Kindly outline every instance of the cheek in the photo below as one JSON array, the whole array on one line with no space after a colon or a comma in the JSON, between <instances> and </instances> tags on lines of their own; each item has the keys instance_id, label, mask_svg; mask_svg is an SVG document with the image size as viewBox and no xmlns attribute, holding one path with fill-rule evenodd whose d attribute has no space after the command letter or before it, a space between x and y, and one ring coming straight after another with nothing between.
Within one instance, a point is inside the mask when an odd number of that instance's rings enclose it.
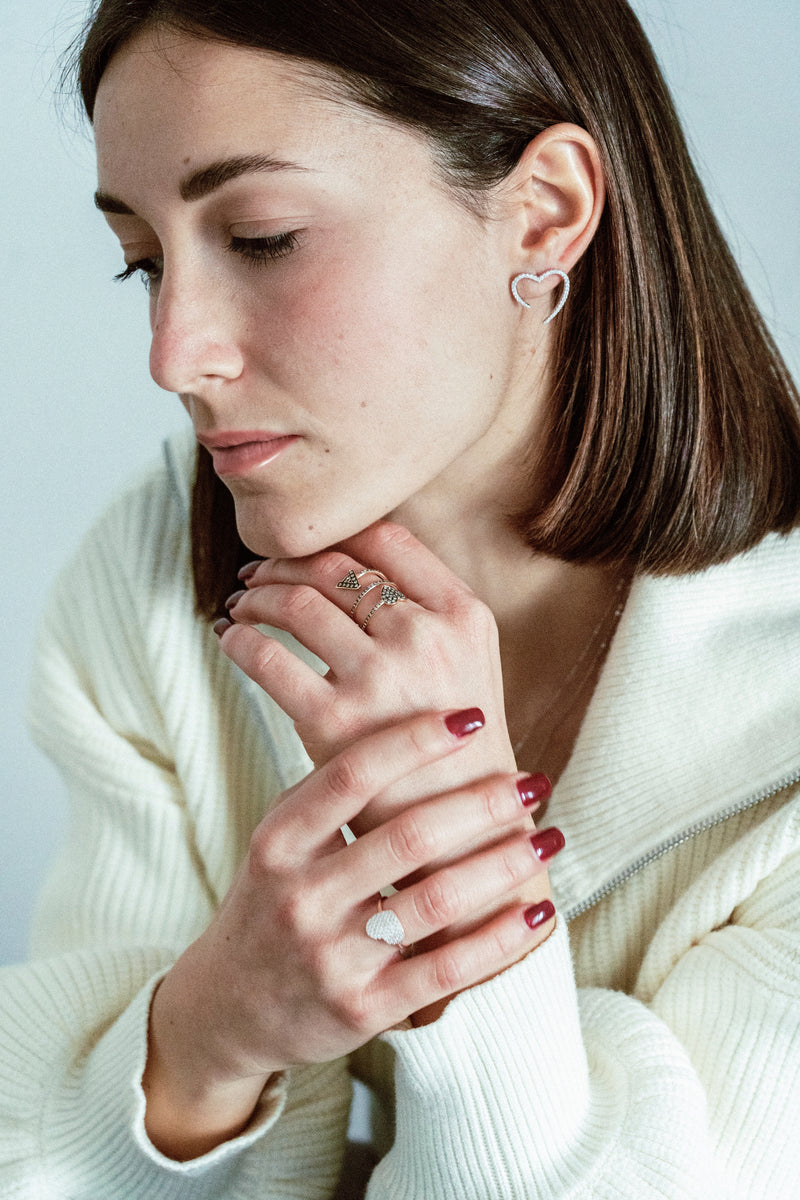
<instances>
[{"instance_id":1,"label":"cheek","mask_svg":"<svg viewBox=\"0 0 800 1200\"><path fill-rule=\"evenodd\" d=\"M292 406L305 412L311 420L310 428L333 433L332 421L342 433L346 427L353 436L363 424L365 415L373 408L371 401L378 390L385 390L386 379L393 369L389 364L384 332L378 325L368 325L360 306L346 304L329 289L321 288L296 297L283 309L269 349L264 374Z\"/></svg>"},{"instance_id":2,"label":"cheek","mask_svg":"<svg viewBox=\"0 0 800 1200\"><path fill-rule=\"evenodd\" d=\"M299 272L280 297L277 342L284 368L290 371L294 367L317 378L330 372L365 381L378 374L400 369L418 374L430 352L430 337L440 305L434 299L435 289L420 271L420 263L396 254L391 257L392 246L368 244L359 255L331 256L316 263L312 269Z\"/></svg>"},{"instance_id":3,"label":"cheek","mask_svg":"<svg viewBox=\"0 0 800 1200\"><path fill-rule=\"evenodd\" d=\"M500 302L486 283L487 270L468 269L475 263L459 246L417 244L413 255L376 239L358 253L329 255L292 274L290 282L272 297L268 313L262 303L263 361L274 382L300 406L324 422L330 415L347 422L348 435L404 445L409 455L408 433L415 430L416 455L426 456L421 444L450 436L444 428L457 416L461 437L480 431L489 416L487 389L492 393L505 375Z\"/></svg>"}]
</instances>

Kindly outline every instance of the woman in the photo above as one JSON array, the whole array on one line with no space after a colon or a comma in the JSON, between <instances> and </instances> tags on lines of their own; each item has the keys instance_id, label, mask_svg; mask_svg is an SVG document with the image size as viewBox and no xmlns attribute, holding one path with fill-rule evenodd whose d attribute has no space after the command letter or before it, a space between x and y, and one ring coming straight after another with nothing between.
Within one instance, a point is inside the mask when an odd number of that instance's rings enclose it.
<instances>
[{"instance_id":1,"label":"woman","mask_svg":"<svg viewBox=\"0 0 800 1200\"><path fill-rule=\"evenodd\" d=\"M331 1197L344 1153L351 1071L371 1084L395 1131L378 1124L369 1197L780 1196L796 1176L800 779L797 753L799 399L734 268L690 164L669 100L638 24L623 3L316 5L103 0L81 48L81 87L98 146L98 204L150 292L153 378L183 400L198 444L171 444L165 465L124 493L66 572L46 619L32 708L34 728L70 780L76 809L69 843L40 908L37 965L7 975L3 1027L9 1143L3 1182L10 1195Z\"/></svg>"}]
</instances>

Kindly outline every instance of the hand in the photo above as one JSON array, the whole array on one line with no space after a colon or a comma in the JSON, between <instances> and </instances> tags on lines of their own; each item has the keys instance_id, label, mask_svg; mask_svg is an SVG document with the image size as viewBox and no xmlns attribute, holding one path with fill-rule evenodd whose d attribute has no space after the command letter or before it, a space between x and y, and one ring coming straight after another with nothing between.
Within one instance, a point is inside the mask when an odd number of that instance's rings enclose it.
<instances>
[{"instance_id":1,"label":"hand","mask_svg":"<svg viewBox=\"0 0 800 1200\"><path fill-rule=\"evenodd\" d=\"M486 713L487 725L480 747L452 762L433 764L421 778L406 778L365 812L362 827L374 826L411 797L436 791L491 772L516 770L506 726L497 632L492 612L451 572L404 528L382 521L336 549L303 559L264 561L250 575L229 611L236 624L222 635L223 650L289 714L314 764L319 766L360 737L414 713L477 705ZM359 593L335 586L351 572L364 572L364 564L380 571L408 597L408 601L376 610L365 632L349 614ZM322 677L279 642L252 627L264 623L287 631L328 665L328 673ZM377 586L359 604L356 616L363 621L381 593ZM363 576L363 587L376 583L376 576Z\"/></svg>"},{"instance_id":2,"label":"hand","mask_svg":"<svg viewBox=\"0 0 800 1200\"><path fill-rule=\"evenodd\" d=\"M552 905L510 906L445 945L425 950L426 941L465 911L474 912L534 877L546 894L544 867L529 833L517 829L522 800L515 775L495 775L476 784L414 804L350 845L343 845L339 827L354 820L374 796L429 763L459 756L484 733L458 737L458 714L424 714L361 739L286 793L255 830L246 860L208 930L179 959L158 990L151 1013L151 1053L145 1078L148 1103L147 1129L156 1145L177 1158L200 1153L245 1123L267 1076L280 1068L338 1058L413 1013L495 974L521 957L550 931ZM398 915L408 942L423 945L413 958L366 935L366 921L377 911L379 889L428 867L428 875L385 902ZM464 856L461 848L476 842L489 847ZM431 873L430 863L447 857L449 866Z\"/></svg>"},{"instance_id":3,"label":"hand","mask_svg":"<svg viewBox=\"0 0 800 1200\"><path fill-rule=\"evenodd\" d=\"M516 766L506 727L497 628L492 614L473 592L403 527L380 521L338 548L300 560L267 560L253 569L229 608L235 625L222 633L222 649L289 714L313 762L321 765L356 739L414 713L476 705L486 713L486 728L481 738L456 757L438 761L405 776L378 795L359 813L352 829L359 836L388 819L420 795L434 795L495 773L514 771ZM359 593L336 586L352 572L363 577L363 586L378 583L360 602L355 615L363 624L381 592L376 576L362 574L366 568L375 568L399 587L409 600L375 610L366 631L350 616ZM328 673L322 677L277 640L253 628L258 623L286 630L328 665ZM530 884L495 900L494 908L462 913L462 919L438 937L441 942L506 904L542 898ZM520 830L531 827L528 814L519 815ZM442 866L446 859L428 863L426 871ZM478 849L479 841L463 849Z\"/></svg>"}]
</instances>

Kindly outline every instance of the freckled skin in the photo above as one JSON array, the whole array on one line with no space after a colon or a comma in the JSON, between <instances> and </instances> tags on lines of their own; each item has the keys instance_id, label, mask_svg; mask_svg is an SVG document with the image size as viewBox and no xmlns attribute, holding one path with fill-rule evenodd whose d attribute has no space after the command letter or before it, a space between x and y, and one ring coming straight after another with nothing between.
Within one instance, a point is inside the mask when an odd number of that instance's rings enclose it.
<instances>
[{"instance_id":1,"label":"freckled skin","mask_svg":"<svg viewBox=\"0 0 800 1200\"><path fill-rule=\"evenodd\" d=\"M511 464L522 460L533 420L530 379L521 367L530 335L508 293L518 256L519 220L498 210L485 222L471 214L441 185L424 139L355 108L325 98L297 65L273 55L163 32L141 34L112 59L100 85L95 116L100 188L126 202L136 216L108 216L130 260L148 256L164 264L151 296L151 374L161 386L179 394L198 431L261 430L299 437L267 466L226 482L234 496L241 535L254 552L272 557L306 555L345 538L390 512L405 520L404 504L424 500L430 488L458 513L466 498L488 494L499 504L498 480L513 482ZM262 154L299 165L305 170L254 173L188 204L177 189L186 172L230 156ZM231 235L252 238L294 233L297 243L275 260L255 264L230 251Z\"/></svg>"}]
</instances>

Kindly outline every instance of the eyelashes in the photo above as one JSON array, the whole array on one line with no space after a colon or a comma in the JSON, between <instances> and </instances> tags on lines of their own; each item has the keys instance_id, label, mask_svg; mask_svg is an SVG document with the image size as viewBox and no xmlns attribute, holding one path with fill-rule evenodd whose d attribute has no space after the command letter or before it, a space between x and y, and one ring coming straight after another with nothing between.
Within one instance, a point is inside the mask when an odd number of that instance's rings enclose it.
<instances>
[{"instance_id":1,"label":"eyelashes","mask_svg":"<svg viewBox=\"0 0 800 1200\"><path fill-rule=\"evenodd\" d=\"M135 275L140 274L145 287L148 288L160 278L162 268L156 260L149 258L144 258L126 265L124 269L113 277L114 282L124 282Z\"/></svg>"},{"instance_id":2,"label":"eyelashes","mask_svg":"<svg viewBox=\"0 0 800 1200\"><path fill-rule=\"evenodd\" d=\"M256 264L277 260L286 257L296 248L298 241L297 234L292 232L275 235L253 238L245 238L232 236L228 245L229 250L240 255L247 261Z\"/></svg>"},{"instance_id":3,"label":"eyelashes","mask_svg":"<svg viewBox=\"0 0 800 1200\"><path fill-rule=\"evenodd\" d=\"M286 257L295 249L298 243L298 238L295 232L252 238L231 236L227 249L243 258L249 264L255 266L267 264ZM113 277L116 282L123 282L136 275L140 275L145 286L149 290L160 281L163 270L163 260L155 258L143 258L126 265L124 269Z\"/></svg>"}]
</instances>

